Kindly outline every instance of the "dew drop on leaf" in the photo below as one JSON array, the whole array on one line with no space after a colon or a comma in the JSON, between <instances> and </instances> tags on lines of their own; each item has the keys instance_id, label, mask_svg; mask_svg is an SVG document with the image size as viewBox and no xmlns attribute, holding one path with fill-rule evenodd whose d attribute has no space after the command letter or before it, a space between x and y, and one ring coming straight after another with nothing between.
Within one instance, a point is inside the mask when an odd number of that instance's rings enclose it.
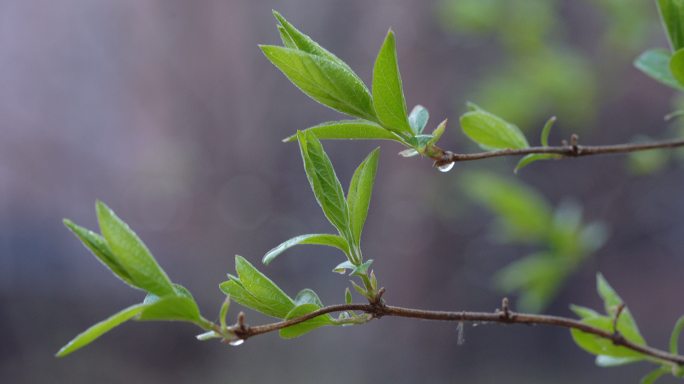
<instances>
[{"instance_id":1,"label":"dew drop on leaf","mask_svg":"<svg viewBox=\"0 0 684 384\"><path fill-rule=\"evenodd\" d=\"M438 167L439 171L443 172L447 172L451 170L454 166L455 163L453 162L446 164Z\"/></svg>"}]
</instances>

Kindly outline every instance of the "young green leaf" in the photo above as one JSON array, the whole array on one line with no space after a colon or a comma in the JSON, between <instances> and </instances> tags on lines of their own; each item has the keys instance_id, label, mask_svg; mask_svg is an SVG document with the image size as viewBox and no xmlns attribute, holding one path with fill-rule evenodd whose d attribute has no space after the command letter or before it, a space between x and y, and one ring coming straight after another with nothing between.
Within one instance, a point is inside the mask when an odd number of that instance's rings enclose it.
<instances>
[{"instance_id":1,"label":"young green leaf","mask_svg":"<svg viewBox=\"0 0 684 384\"><path fill-rule=\"evenodd\" d=\"M373 71L373 104L378 117L384 126L390 130L402 135L404 137L409 137L413 135L413 130L410 125L408 120L406 103L403 92L403 88L397 61L394 32L390 29L377 57Z\"/></svg>"},{"instance_id":2,"label":"young green leaf","mask_svg":"<svg viewBox=\"0 0 684 384\"><path fill-rule=\"evenodd\" d=\"M670 342L670 352L675 355L678 355L678 342L679 336L684 325L684 316L683 316L678 319L671 335Z\"/></svg>"},{"instance_id":3,"label":"young green leaf","mask_svg":"<svg viewBox=\"0 0 684 384\"><path fill-rule=\"evenodd\" d=\"M295 307L294 301L283 292L279 287L263 274L254 268L247 260L240 256L236 255L236 269L245 289L260 301L272 309L276 315L276 317L283 318Z\"/></svg>"},{"instance_id":4,"label":"young green leaf","mask_svg":"<svg viewBox=\"0 0 684 384\"><path fill-rule=\"evenodd\" d=\"M163 271L145 245L131 229L120 219L116 216L112 210L103 203L98 200L96 207L98 218L103 236L113 253L117 258L122 267L126 269L137 287L160 296L177 295L167 274Z\"/></svg>"},{"instance_id":5,"label":"young green leaf","mask_svg":"<svg viewBox=\"0 0 684 384\"><path fill-rule=\"evenodd\" d=\"M227 295L225 300L220 309L220 313L219 317L222 331L227 329L227 324L226 317L230 304L230 295Z\"/></svg>"},{"instance_id":6,"label":"young green leaf","mask_svg":"<svg viewBox=\"0 0 684 384\"><path fill-rule=\"evenodd\" d=\"M296 245L303 244L307 244L326 245L336 247L342 250L349 258L349 245L345 239L337 235L325 234L309 234L295 237L279 245L268 252L266 254L263 258L262 262L267 265L277 256L286 250Z\"/></svg>"},{"instance_id":7,"label":"young green leaf","mask_svg":"<svg viewBox=\"0 0 684 384\"><path fill-rule=\"evenodd\" d=\"M328 122L307 129L305 132L312 131L319 140L326 139L379 139L394 140L406 145L404 140L399 136L392 132L387 130L376 123L365 120L344 120L342 121ZM297 140L296 134L283 140L284 142Z\"/></svg>"},{"instance_id":8,"label":"young green leaf","mask_svg":"<svg viewBox=\"0 0 684 384\"><path fill-rule=\"evenodd\" d=\"M345 290L345 303L347 304L351 304L352 302L352 296L350 291L348 287Z\"/></svg>"},{"instance_id":9,"label":"young green leaf","mask_svg":"<svg viewBox=\"0 0 684 384\"><path fill-rule=\"evenodd\" d=\"M313 304L318 306L319 308L323 308L323 304L318 296L313 290L309 289L301 290L295 299L295 303L297 306L305 304Z\"/></svg>"},{"instance_id":10,"label":"young green leaf","mask_svg":"<svg viewBox=\"0 0 684 384\"><path fill-rule=\"evenodd\" d=\"M602 367L611 367L620 366L624 365L629 364L643 360L643 357L621 357L621 358L604 355L596 355L595 365Z\"/></svg>"},{"instance_id":11,"label":"young green leaf","mask_svg":"<svg viewBox=\"0 0 684 384\"><path fill-rule=\"evenodd\" d=\"M366 87L355 75L339 64L327 58L307 53L300 50L275 46L259 46L267 58L275 65L300 89L315 100L342 113L368 120L375 121L376 117L371 96Z\"/></svg>"},{"instance_id":12,"label":"young green leaf","mask_svg":"<svg viewBox=\"0 0 684 384\"><path fill-rule=\"evenodd\" d=\"M446 118L442 123L440 123L436 129L432 132L431 136L433 136L433 137L428 143L428 147L435 144L439 139L444 132L446 126L447 120Z\"/></svg>"},{"instance_id":13,"label":"young green leaf","mask_svg":"<svg viewBox=\"0 0 684 384\"><path fill-rule=\"evenodd\" d=\"M429 113L424 107L420 105L416 105L411 112L408 117L409 124L413 130L416 135L422 134L425 127L429 118Z\"/></svg>"},{"instance_id":14,"label":"young green leaf","mask_svg":"<svg viewBox=\"0 0 684 384\"><path fill-rule=\"evenodd\" d=\"M576 314L582 318L596 317L600 317L602 315L601 314L592 309L585 307L571 304L570 309Z\"/></svg>"},{"instance_id":15,"label":"young green leaf","mask_svg":"<svg viewBox=\"0 0 684 384\"><path fill-rule=\"evenodd\" d=\"M371 195L376 174L379 154L379 147L367 156L354 173L347 198L347 204L349 208L352 233L354 240L354 246L360 247L360 236L367 217Z\"/></svg>"},{"instance_id":16,"label":"young green leaf","mask_svg":"<svg viewBox=\"0 0 684 384\"><path fill-rule=\"evenodd\" d=\"M282 318L282 312L274 309L263 303L248 291L247 291L239 280L230 280L232 281L227 281L220 284L220 288L225 294L230 295L232 300L244 306L273 317Z\"/></svg>"},{"instance_id":17,"label":"young green leaf","mask_svg":"<svg viewBox=\"0 0 684 384\"><path fill-rule=\"evenodd\" d=\"M658 378L664 374L670 373L672 370L671 368L664 366L663 366L652 371L641 379L640 384L651 384L655 382Z\"/></svg>"},{"instance_id":18,"label":"young green leaf","mask_svg":"<svg viewBox=\"0 0 684 384\"><path fill-rule=\"evenodd\" d=\"M372 263L373 262L372 258L361 265L355 268L349 275L366 276L367 272L367 270Z\"/></svg>"},{"instance_id":19,"label":"young green leaf","mask_svg":"<svg viewBox=\"0 0 684 384\"><path fill-rule=\"evenodd\" d=\"M552 116L547 122L544 127L542 131L541 138L541 142L542 146L547 147L548 145L548 137L551 129L556 120L556 116Z\"/></svg>"},{"instance_id":20,"label":"young green leaf","mask_svg":"<svg viewBox=\"0 0 684 384\"><path fill-rule=\"evenodd\" d=\"M94 255L118 277L125 282L134 287L137 287L127 270L123 267L106 242L101 236L91 231L77 225L67 219L64 219L64 223L82 242Z\"/></svg>"},{"instance_id":21,"label":"young green leaf","mask_svg":"<svg viewBox=\"0 0 684 384\"><path fill-rule=\"evenodd\" d=\"M303 132L299 131L298 136L302 156L307 176L318 202L321 206L326 216L339 232L348 242L352 242L353 236L350 228L349 211L343 190L329 159L315 135L311 132Z\"/></svg>"},{"instance_id":22,"label":"young green leaf","mask_svg":"<svg viewBox=\"0 0 684 384\"><path fill-rule=\"evenodd\" d=\"M156 320L185 321L201 324L201 319L197 305L192 299L185 297L178 297L171 296L159 298L159 300L151 304L142 311L135 320L145 321Z\"/></svg>"},{"instance_id":23,"label":"young green leaf","mask_svg":"<svg viewBox=\"0 0 684 384\"><path fill-rule=\"evenodd\" d=\"M681 49L674 53L669 63L669 68L674 78L679 82L680 86L684 86L684 49Z\"/></svg>"},{"instance_id":24,"label":"young green leaf","mask_svg":"<svg viewBox=\"0 0 684 384\"><path fill-rule=\"evenodd\" d=\"M350 280L350 281L352 285L355 289L356 291L365 296L368 296L369 294L367 291L358 285L353 281Z\"/></svg>"},{"instance_id":25,"label":"young green leaf","mask_svg":"<svg viewBox=\"0 0 684 384\"><path fill-rule=\"evenodd\" d=\"M279 25L278 30L284 45L286 48L297 49L298 49L296 45L292 39L289 35L285 28Z\"/></svg>"},{"instance_id":26,"label":"young green leaf","mask_svg":"<svg viewBox=\"0 0 684 384\"><path fill-rule=\"evenodd\" d=\"M562 158L562 155L558 154L529 154L521 158L513 172L517 174L519 170L533 162L539 160L545 160Z\"/></svg>"},{"instance_id":27,"label":"young green leaf","mask_svg":"<svg viewBox=\"0 0 684 384\"><path fill-rule=\"evenodd\" d=\"M421 134L409 138L405 141L414 148L418 153L423 154L426 150L427 146L435 139L435 135Z\"/></svg>"},{"instance_id":28,"label":"young green leaf","mask_svg":"<svg viewBox=\"0 0 684 384\"><path fill-rule=\"evenodd\" d=\"M574 341L582 348L588 352L597 355L604 355L621 358L625 357L632 358L644 358L644 356L638 352L624 347L616 345L610 340L596 335L585 333L576 329L571 330ZM625 338L640 345L646 345L642 336L632 328L627 326L623 323L618 322L617 329ZM613 318L603 316L583 319L582 322L587 324L592 325L613 333Z\"/></svg>"},{"instance_id":29,"label":"young green leaf","mask_svg":"<svg viewBox=\"0 0 684 384\"><path fill-rule=\"evenodd\" d=\"M175 290L178 296L187 298L194 301L192 294L186 288L182 286L177 284L173 284ZM143 303L148 304L152 304L160 300L162 297L152 293L148 293L144 299Z\"/></svg>"},{"instance_id":30,"label":"young green leaf","mask_svg":"<svg viewBox=\"0 0 684 384\"><path fill-rule=\"evenodd\" d=\"M468 112L460 117L463 132L471 139L482 146L486 149L510 149L527 148L529 145L524 135L517 126L506 121L497 116L480 109L479 110Z\"/></svg>"},{"instance_id":31,"label":"young green leaf","mask_svg":"<svg viewBox=\"0 0 684 384\"><path fill-rule=\"evenodd\" d=\"M607 315L614 316L618 306L624 303L622 299L617 294L615 291L608 283L601 273L597 273L597 290L600 296L604 301L605 310ZM618 321L619 323L623 323L634 330L639 334L639 331L636 322L626 306L621 312Z\"/></svg>"},{"instance_id":32,"label":"young green leaf","mask_svg":"<svg viewBox=\"0 0 684 384\"><path fill-rule=\"evenodd\" d=\"M103 334L120 324L132 318L149 306L149 304L136 304L121 311L105 320L94 325L84 332L80 334L57 352L56 357L62 357L81 348L90 343Z\"/></svg>"},{"instance_id":33,"label":"young green leaf","mask_svg":"<svg viewBox=\"0 0 684 384\"><path fill-rule=\"evenodd\" d=\"M658 9L663 26L673 51L676 51L684 48L684 3L680 0L657 0Z\"/></svg>"},{"instance_id":34,"label":"young green leaf","mask_svg":"<svg viewBox=\"0 0 684 384\"><path fill-rule=\"evenodd\" d=\"M281 24L281 28L285 30L290 38L294 46L291 47L286 45L289 48L294 48L310 54L322 57L333 61L341 66L356 76L349 66L330 52L311 39L310 37L302 33L298 30L276 11L272 12Z\"/></svg>"},{"instance_id":35,"label":"young green leaf","mask_svg":"<svg viewBox=\"0 0 684 384\"><path fill-rule=\"evenodd\" d=\"M684 87L673 75L669 65L672 55L669 51L662 49L652 49L645 52L634 61L634 66L652 78L664 84L679 90L684 90Z\"/></svg>"},{"instance_id":36,"label":"young green leaf","mask_svg":"<svg viewBox=\"0 0 684 384\"><path fill-rule=\"evenodd\" d=\"M326 315L321 315L303 322L280 330L281 337L286 338L292 338L300 336L315 329L325 325L336 325L330 316L331 315L325 314ZM314 304L303 304L298 306L288 313L286 319L287 320L303 316L321 308Z\"/></svg>"},{"instance_id":37,"label":"young green leaf","mask_svg":"<svg viewBox=\"0 0 684 384\"><path fill-rule=\"evenodd\" d=\"M352 262L348 260L340 264L333 269L333 272L338 272L336 273L344 274L346 271L346 269L350 269L354 270L357 266L352 263Z\"/></svg>"}]
</instances>

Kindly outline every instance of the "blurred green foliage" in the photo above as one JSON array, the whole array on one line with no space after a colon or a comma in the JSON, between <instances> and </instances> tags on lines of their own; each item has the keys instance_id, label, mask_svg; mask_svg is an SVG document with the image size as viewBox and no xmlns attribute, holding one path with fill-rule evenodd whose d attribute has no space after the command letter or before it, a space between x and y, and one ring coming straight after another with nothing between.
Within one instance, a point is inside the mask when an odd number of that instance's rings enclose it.
<instances>
[{"instance_id":1,"label":"blurred green foliage","mask_svg":"<svg viewBox=\"0 0 684 384\"><path fill-rule=\"evenodd\" d=\"M554 209L536 190L512 178L506 178L487 172L480 171L462 174L459 182L465 194L497 216L492 226L492 235L497 242L508 244L532 244L540 249L505 267L497 272L493 279L494 286L505 293L519 293L518 307L523 311L540 312L551 302L563 285L568 276L578 269L582 263L606 242L608 235L606 227L600 222L584 223L582 217L582 207L572 202L564 202Z\"/></svg>"},{"instance_id":2,"label":"blurred green foliage","mask_svg":"<svg viewBox=\"0 0 684 384\"><path fill-rule=\"evenodd\" d=\"M592 51L609 53L598 55L568 40L566 31L577 26L568 24L562 14L566 4L557 0L439 0L436 7L438 19L444 29L473 36L493 36L505 52L506 58L488 69L488 76L478 82L477 89L468 97L487 109L507 120L515 122L525 130L535 121L552 114L556 115L575 131L590 126L600 105L597 100L600 85L598 81L600 69L595 61L608 58L607 66L614 68L624 61L624 56L632 56L641 48L648 36L648 30L656 20L653 4L639 0L586 0L580 5L596 11L595 18L605 18L608 24L596 46L588 47ZM593 15L589 14L586 19L589 24Z\"/></svg>"}]
</instances>

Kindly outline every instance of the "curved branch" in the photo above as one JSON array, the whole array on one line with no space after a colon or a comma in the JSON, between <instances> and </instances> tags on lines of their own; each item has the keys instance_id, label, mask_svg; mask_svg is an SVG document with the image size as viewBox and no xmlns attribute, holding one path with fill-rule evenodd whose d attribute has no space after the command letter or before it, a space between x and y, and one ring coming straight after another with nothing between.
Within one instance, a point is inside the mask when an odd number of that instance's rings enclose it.
<instances>
[{"instance_id":1,"label":"curved branch","mask_svg":"<svg viewBox=\"0 0 684 384\"><path fill-rule=\"evenodd\" d=\"M615 153L629 152L654 149L679 147L684 145L684 139L673 139L643 143L637 143L597 146L585 146L576 144L576 136L573 134L573 144L553 147L533 147L518 149L505 149L493 151L469 154L456 154L450 151L445 151L437 149L443 153L431 157L435 160L435 166L440 166L455 162L476 160L495 157L536 154L556 154L566 157L578 157L592 155Z\"/></svg>"},{"instance_id":2,"label":"curved branch","mask_svg":"<svg viewBox=\"0 0 684 384\"><path fill-rule=\"evenodd\" d=\"M420 310L382 305L364 304L343 304L326 307L297 318L261 326L251 327L239 325L228 328L238 337L243 339L285 328L327 313L357 310L366 312L372 315L371 319L386 316L404 317L428 320L457 321L474 321L505 324L524 324L529 325L544 324L578 330L610 340L615 344L658 359L678 365L684 365L684 356L671 354L654 348L635 343L625 338L619 333L614 333L582 322L578 320L556 316L516 313L509 310L504 303L504 311L498 311L493 313L483 312L453 312Z\"/></svg>"}]
</instances>

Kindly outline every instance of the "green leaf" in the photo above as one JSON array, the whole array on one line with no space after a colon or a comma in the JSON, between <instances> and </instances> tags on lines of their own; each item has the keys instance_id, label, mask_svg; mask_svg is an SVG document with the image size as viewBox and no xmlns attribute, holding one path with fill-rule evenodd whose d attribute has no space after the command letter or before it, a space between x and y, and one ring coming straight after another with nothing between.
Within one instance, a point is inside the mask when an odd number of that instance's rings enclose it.
<instances>
[{"instance_id":1,"label":"green leaf","mask_svg":"<svg viewBox=\"0 0 684 384\"><path fill-rule=\"evenodd\" d=\"M562 155L558 154L529 154L520 159L513 173L517 173L519 170L533 162L539 160L545 160L562 158Z\"/></svg>"},{"instance_id":2,"label":"green leaf","mask_svg":"<svg viewBox=\"0 0 684 384\"><path fill-rule=\"evenodd\" d=\"M349 255L349 246L346 240L340 236L328 234L310 234L306 235L303 235L290 239L267 252L262 261L266 266L277 256L286 250L296 245L303 244L307 244L326 245L336 247L342 250L345 254Z\"/></svg>"},{"instance_id":3,"label":"green leaf","mask_svg":"<svg viewBox=\"0 0 684 384\"><path fill-rule=\"evenodd\" d=\"M278 30L284 45L287 48L297 49L297 46L289 35L285 28L281 26L278 26Z\"/></svg>"},{"instance_id":4,"label":"green leaf","mask_svg":"<svg viewBox=\"0 0 684 384\"><path fill-rule=\"evenodd\" d=\"M144 321L157 320L186 321L201 324L201 319L197 305L192 299L185 297L177 297L172 296L168 297L163 297L151 304L140 313L136 320Z\"/></svg>"},{"instance_id":5,"label":"green leaf","mask_svg":"<svg viewBox=\"0 0 684 384\"><path fill-rule=\"evenodd\" d=\"M333 269L333 272L335 272L343 274L346 272L346 269L350 269L354 270L358 266L354 265L351 261L344 261L346 262L341 263Z\"/></svg>"},{"instance_id":6,"label":"green leaf","mask_svg":"<svg viewBox=\"0 0 684 384\"><path fill-rule=\"evenodd\" d=\"M314 55L294 49L275 46L259 46L267 58L275 65L300 89L315 100L342 113L372 121L376 120L372 98L365 85L352 73L337 63L324 57Z\"/></svg>"},{"instance_id":7,"label":"green leaf","mask_svg":"<svg viewBox=\"0 0 684 384\"><path fill-rule=\"evenodd\" d=\"M345 290L345 303L347 304L351 304L352 302L352 296L350 291L348 287Z\"/></svg>"},{"instance_id":8,"label":"green leaf","mask_svg":"<svg viewBox=\"0 0 684 384\"><path fill-rule=\"evenodd\" d=\"M276 11L273 11L273 13L289 36L294 46L289 48L294 48L310 54L322 57L333 61L341 66L356 76L349 66L330 52L311 39L310 37L302 33L298 30ZM358 81L361 82L360 78Z\"/></svg>"},{"instance_id":9,"label":"green leaf","mask_svg":"<svg viewBox=\"0 0 684 384\"><path fill-rule=\"evenodd\" d=\"M367 270L372 263L373 262L372 258L361 265L355 268L349 275L366 276Z\"/></svg>"},{"instance_id":10,"label":"green leaf","mask_svg":"<svg viewBox=\"0 0 684 384\"><path fill-rule=\"evenodd\" d=\"M313 290L309 289L301 290L295 299L295 303L297 306L305 304L313 304L318 306L319 308L323 308L323 304L318 296Z\"/></svg>"},{"instance_id":11,"label":"green leaf","mask_svg":"<svg viewBox=\"0 0 684 384\"><path fill-rule=\"evenodd\" d=\"M574 341L582 348L588 352L597 355L604 355L621 358L623 357L634 358L644 358L643 354L621 346L614 345L610 339L603 338L596 335L585 333L576 329L571 330ZM624 337L640 345L646 345L642 336L632 328L618 321L617 329ZM582 322L587 324L592 325L613 333L613 318L603 316L583 319Z\"/></svg>"},{"instance_id":12,"label":"green leaf","mask_svg":"<svg viewBox=\"0 0 684 384\"><path fill-rule=\"evenodd\" d=\"M368 296L369 293L364 289L358 285L353 281L350 280L351 283L355 289L356 291L365 296Z\"/></svg>"},{"instance_id":13,"label":"green leaf","mask_svg":"<svg viewBox=\"0 0 684 384\"><path fill-rule=\"evenodd\" d=\"M600 296L604 301L604 305L607 315L612 317L619 306L624 303L614 290L608 283L601 273L597 273L597 290ZM627 326L633 329L639 334L639 331L636 322L626 306L621 312L618 322L623 323Z\"/></svg>"},{"instance_id":14,"label":"green leaf","mask_svg":"<svg viewBox=\"0 0 684 384\"><path fill-rule=\"evenodd\" d=\"M657 3L661 20L667 36L673 51L677 51L684 48L684 3L680 0L658 0Z\"/></svg>"},{"instance_id":15,"label":"green leaf","mask_svg":"<svg viewBox=\"0 0 684 384\"><path fill-rule=\"evenodd\" d=\"M222 330L226 330L227 326L226 317L230 304L230 295L227 295L225 300L220 309L220 313L219 317L221 325Z\"/></svg>"},{"instance_id":16,"label":"green leaf","mask_svg":"<svg viewBox=\"0 0 684 384\"><path fill-rule=\"evenodd\" d=\"M286 338L292 338L300 336L315 329L325 325L335 325L335 324L331 317L327 314L321 315L303 322L280 330L281 337ZM316 304L304 304L298 306L288 313L286 319L287 320L300 317L320 309Z\"/></svg>"},{"instance_id":17,"label":"green leaf","mask_svg":"<svg viewBox=\"0 0 684 384\"><path fill-rule=\"evenodd\" d=\"M655 382L658 378L664 374L666 374L671 372L671 368L663 366L652 371L641 379L640 384L651 384Z\"/></svg>"},{"instance_id":18,"label":"green leaf","mask_svg":"<svg viewBox=\"0 0 684 384\"><path fill-rule=\"evenodd\" d=\"M245 289L261 302L272 309L276 317L283 318L295 307L295 303L276 285L268 278L251 265L247 260L240 256L236 255L236 269Z\"/></svg>"},{"instance_id":19,"label":"green leaf","mask_svg":"<svg viewBox=\"0 0 684 384\"><path fill-rule=\"evenodd\" d=\"M360 236L367 217L373 186L376 174L379 154L379 147L367 156L356 170L352 178L347 199L347 204L351 217L351 228L355 246L360 247Z\"/></svg>"},{"instance_id":20,"label":"green leaf","mask_svg":"<svg viewBox=\"0 0 684 384\"><path fill-rule=\"evenodd\" d=\"M509 123L497 116L483 110L470 111L460 117L462 129L467 136L474 141L487 149L495 148L498 149L510 149L527 148L529 145L525 137L518 127L513 124Z\"/></svg>"},{"instance_id":21,"label":"green leaf","mask_svg":"<svg viewBox=\"0 0 684 384\"><path fill-rule=\"evenodd\" d=\"M121 311L105 320L94 325L84 332L80 334L57 352L56 357L62 357L79 349L90 343L103 334L120 324L132 318L149 306L148 304L136 304Z\"/></svg>"},{"instance_id":22,"label":"green leaf","mask_svg":"<svg viewBox=\"0 0 684 384\"><path fill-rule=\"evenodd\" d=\"M187 298L194 301L192 294L186 288L182 286L177 284L173 284L175 292L179 296ZM160 300L162 297L152 293L148 293L143 302L143 303L148 304L152 304Z\"/></svg>"},{"instance_id":23,"label":"green leaf","mask_svg":"<svg viewBox=\"0 0 684 384\"><path fill-rule=\"evenodd\" d=\"M543 129L541 136L541 142L542 146L547 147L548 145L548 137L551 129L556 119L555 115L548 120Z\"/></svg>"},{"instance_id":24,"label":"green leaf","mask_svg":"<svg viewBox=\"0 0 684 384\"><path fill-rule=\"evenodd\" d=\"M436 137L432 135L422 134L421 135L417 135L409 138L405 141L409 144L419 153L423 154L431 141Z\"/></svg>"},{"instance_id":25,"label":"green leaf","mask_svg":"<svg viewBox=\"0 0 684 384\"><path fill-rule=\"evenodd\" d=\"M353 236L350 228L349 211L343 190L329 159L315 135L311 132L303 132L299 131L298 137L307 177L311 185L317 200L330 222L337 228L339 232L348 242L352 242Z\"/></svg>"},{"instance_id":26,"label":"green leaf","mask_svg":"<svg viewBox=\"0 0 684 384\"><path fill-rule=\"evenodd\" d=\"M545 239L551 227L552 217L552 209L546 200L535 190L513 179L507 179L491 173L481 172L463 173L460 184L467 195L498 215L503 227L496 227L497 238L509 241L535 242Z\"/></svg>"},{"instance_id":27,"label":"green leaf","mask_svg":"<svg viewBox=\"0 0 684 384\"><path fill-rule=\"evenodd\" d=\"M684 325L684 316L683 316L678 319L671 335L670 342L670 352L675 355L678 355L678 342L679 336Z\"/></svg>"},{"instance_id":28,"label":"green leaf","mask_svg":"<svg viewBox=\"0 0 684 384\"><path fill-rule=\"evenodd\" d=\"M601 314L592 309L585 307L571 304L570 309L576 314L582 318L596 317L600 317L602 315Z\"/></svg>"},{"instance_id":29,"label":"green leaf","mask_svg":"<svg viewBox=\"0 0 684 384\"><path fill-rule=\"evenodd\" d=\"M684 86L684 49L681 49L674 53L669 63L669 68L674 78L679 82L680 86Z\"/></svg>"},{"instance_id":30,"label":"green leaf","mask_svg":"<svg viewBox=\"0 0 684 384\"><path fill-rule=\"evenodd\" d=\"M271 308L257 299L257 298L244 288L241 282L234 280L230 281L227 281L220 284L220 288L225 294L230 295L232 300L242 305L268 315L277 318L282 319L282 312Z\"/></svg>"},{"instance_id":31,"label":"green leaf","mask_svg":"<svg viewBox=\"0 0 684 384\"><path fill-rule=\"evenodd\" d=\"M621 358L604 355L597 355L595 362L597 366L604 367L611 367L620 366L636 362L643 360L643 357L623 357Z\"/></svg>"},{"instance_id":32,"label":"green leaf","mask_svg":"<svg viewBox=\"0 0 684 384\"><path fill-rule=\"evenodd\" d=\"M96 207L98 218L103 236L113 253L131 277L137 287L160 296L177 295L167 274L163 271L145 245L131 229L122 220L118 218L112 210L103 203L98 200Z\"/></svg>"},{"instance_id":33,"label":"green leaf","mask_svg":"<svg viewBox=\"0 0 684 384\"><path fill-rule=\"evenodd\" d=\"M342 121L328 122L307 129L305 132L312 131L319 140L326 139L382 139L398 141L405 145L404 141L401 137L373 122L365 120L344 120ZM284 142L297 140L296 134L283 140Z\"/></svg>"},{"instance_id":34,"label":"green leaf","mask_svg":"<svg viewBox=\"0 0 684 384\"><path fill-rule=\"evenodd\" d=\"M433 136L433 138L429 141L428 146L434 145L444 132L444 131L446 127L447 119L446 119L441 123L440 123L436 129L432 132L431 136Z\"/></svg>"},{"instance_id":35,"label":"green leaf","mask_svg":"<svg viewBox=\"0 0 684 384\"><path fill-rule=\"evenodd\" d=\"M416 135L422 134L425 127L429 118L429 113L424 107L420 105L416 105L411 112L408 117L409 124L413 130Z\"/></svg>"},{"instance_id":36,"label":"green leaf","mask_svg":"<svg viewBox=\"0 0 684 384\"><path fill-rule=\"evenodd\" d=\"M135 287L136 285L127 270L123 267L106 242L101 236L91 231L77 225L65 218L63 222L102 263L106 266L119 278L130 285Z\"/></svg>"},{"instance_id":37,"label":"green leaf","mask_svg":"<svg viewBox=\"0 0 684 384\"><path fill-rule=\"evenodd\" d=\"M404 96L402 83L397 62L394 33L390 29L377 57L373 71L373 102L376 113L382 124L392 131L403 135L401 136L413 136L413 131L408 120L406 102Z\"/></svg>"},{"instance_id":38,"label":"green leaf","mask_svg":"<svg viewBox=\"0 0 684 384\"><path fill-rule=\"evenodd\" d=\"M679 90L684 90L684 86L674 77L669 65L672 55L669 51L662 49L652 49L646 51L635 60L634 66L652 78L664 84Z\"/></svg>"}]
</instances>

